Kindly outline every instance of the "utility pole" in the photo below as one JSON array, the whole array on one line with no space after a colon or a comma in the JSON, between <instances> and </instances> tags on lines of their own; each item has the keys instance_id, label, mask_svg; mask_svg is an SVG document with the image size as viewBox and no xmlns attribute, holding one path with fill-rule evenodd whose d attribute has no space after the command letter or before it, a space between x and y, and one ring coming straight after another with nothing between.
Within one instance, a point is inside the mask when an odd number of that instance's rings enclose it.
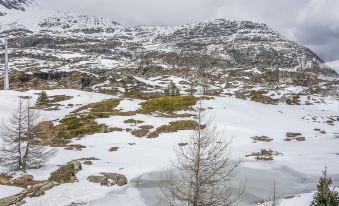
<instances>
[{"instance_id":1,"label":"utility pole","mask_svg":"<svg viewBox=\"0 0 339 206\"><path fill-rule=\"evenodd\" d=\"M6 36L5 39L5 67L4 82L4 90L9 90L9 71L8 56L8 41Z\"/></svg>"}]
</instances>

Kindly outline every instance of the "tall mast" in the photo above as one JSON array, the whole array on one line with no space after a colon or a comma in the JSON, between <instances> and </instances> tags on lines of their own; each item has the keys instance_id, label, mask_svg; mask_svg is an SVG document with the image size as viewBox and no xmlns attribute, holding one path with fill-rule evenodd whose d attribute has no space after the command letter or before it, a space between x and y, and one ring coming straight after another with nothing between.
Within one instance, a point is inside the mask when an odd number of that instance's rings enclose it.
<instances>
[{"instance_id":1,"label":"tall mast","mask_svg":"<svg viewBox=\"0 0 339 206\"><path fill-rule=\"evenodd\" d=\"M8 56L8 44L7 37L5 37L5 70L4 85L4 90L9 90L9 71Z\"/></svg>"}]
</instances>

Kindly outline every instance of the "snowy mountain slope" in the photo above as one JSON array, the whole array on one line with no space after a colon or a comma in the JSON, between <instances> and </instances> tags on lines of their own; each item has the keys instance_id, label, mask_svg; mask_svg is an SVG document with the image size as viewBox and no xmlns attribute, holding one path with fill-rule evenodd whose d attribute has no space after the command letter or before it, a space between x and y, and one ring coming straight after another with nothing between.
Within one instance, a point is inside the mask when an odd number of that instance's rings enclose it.
<instances>
[{"instance_id":1,"label":"snowy mountain slope","mask_svg":"<svg viewBox=\"0 0 339 206\"><path fill-rule=\"evenodd\" d=\"M137 64L145 58L150 58L151 63L156 62L164 65L193 67L222 68L251 68L255 67L266 68L288 68L292 69L301 68L305 69L317 66L322 60L310 50L290 41L264 24L245 21L230 21L223 19L219 19L173 27L141 26L126 28L111 20L83 15L77 15L65 12L53 11L42 7L34 2L28 7L26 1L18 1L23 10L11 10L4 6L0 12L7 14L0 17L0 35L9 34L14 48L27 49L27 47L38 49L44 49L53 47L62 50L77 50L83 53L88 53L86 48L70 41L70 46L59 45L52 41L48 45L41 36L48 38L58 38L64 42L76 37L90 45L101 47L102 49L88 52L97 55L102 55L109 59L114 59L120 62L113 68L120 68ZM20 41L35 41L35 45L20 45ZM13 8L17 1L5 1L13 3ZM117 44L107 44L108 40ZM40 44L41 40L45 44ZM180 57L185 58L180 61Z\"/></svg>"},{"instance_id":2,"label":"snowy mountain slope","mask_svg":"<svg viewBox=\"0 0 339 206\"><path fill-rule=\"evenodd\" d=\"M1 1L0 4L0 11L4 14L1 18L0 31L19 29L24 29L36 32L43 30L49 29L55 31L64 31L80 29L86 29L97 28L106 29L110 28L111 29L117 26L119 24L110 20L97 17L93 17L82 15L71 14L71 13L53 10L41 7L38 3L32 1L28 1L20 4L19 9L13 9L9 9L5 6L1 6ZM12 4L7 3L2 5L12 5L15 8L15 1L6 0L8 2L12 2Z\"/></svg>"},{"instance_id":3,"label":"snowy mountain slope","mask_svg":"<svg viewBox=\"0 0 339 206\"><path fill-rule=\"evenodd\" d=\"M11 9L24 11L26 7L30 5L32 2L32 0L0 0L0 6L5 7L7 9Z\"/></svg>"},{"instance_id":4,"label":"snowy mountain slope","mask_svg":"<svg viewBox=\"0 0 339 206\"><path fill-rule=\"evenodd\" d=\"M335 60L337 61L326 62L325 64L330 67L334 69L337 73L338 75L339 73L339 60Z\"/></svg>"}]
</instances>

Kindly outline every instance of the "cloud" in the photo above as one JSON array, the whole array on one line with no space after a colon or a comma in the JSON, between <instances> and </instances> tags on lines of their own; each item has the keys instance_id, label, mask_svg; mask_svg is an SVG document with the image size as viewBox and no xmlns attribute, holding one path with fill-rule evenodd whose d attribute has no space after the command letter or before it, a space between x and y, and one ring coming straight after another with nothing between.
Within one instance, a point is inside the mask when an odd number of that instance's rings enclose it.
<instances>
[{"instance_id":1,"label":"cloud","mask_svg":"<svg viewBox=\"0 0 339 206\"><path fill-rule=\"evenodd\" d=\"M314 50L319 56L326 60L330 60L339 59L339 39L339 0L170 0L95 0L40 0L41 3L53 8L79 13L100 16L112 19L120 23L125 26L144 25L178 25L206 20L214 18L226 18L234 20L250 20L265 23L274 29L291 39Z\"/></svg>"}]
</instances>

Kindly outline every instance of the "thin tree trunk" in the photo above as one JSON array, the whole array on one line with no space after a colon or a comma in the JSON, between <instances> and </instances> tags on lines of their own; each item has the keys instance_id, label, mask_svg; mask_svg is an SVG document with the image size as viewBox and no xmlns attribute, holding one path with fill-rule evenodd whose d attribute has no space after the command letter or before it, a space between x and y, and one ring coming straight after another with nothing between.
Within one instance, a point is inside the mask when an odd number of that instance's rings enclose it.
<instances>
[{"instance_id":1,"label":"thin tree trunk","mask_svg":"<svg viewBox=\"0 0 339 206\"><path fill-rule=\"evenodd\" d=\"M29 155L29 151L31 140L31 122L30 105L28 100L27 107L27 140L25 152L24 159L23 167L23 171L26 172L27 168L28 157Z\"/></svg>"}]
</instances>

